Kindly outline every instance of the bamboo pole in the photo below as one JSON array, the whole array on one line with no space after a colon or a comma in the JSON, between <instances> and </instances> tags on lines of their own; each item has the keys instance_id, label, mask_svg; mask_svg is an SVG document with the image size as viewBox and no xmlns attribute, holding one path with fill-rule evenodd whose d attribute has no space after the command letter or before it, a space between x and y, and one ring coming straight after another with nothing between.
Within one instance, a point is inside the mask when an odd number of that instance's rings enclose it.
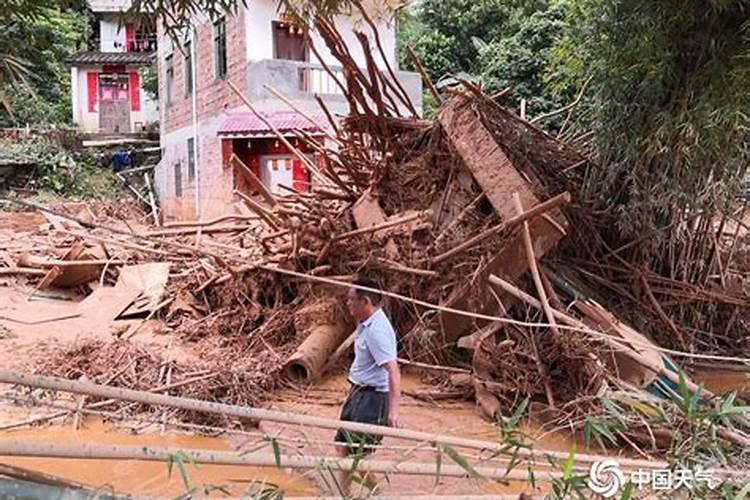
<instances>
[{"instance_id":1,"label":"bamboo pole","mask_svg":"<svg viewBox=\"0 0 750 500\"><path fill-rule=\"evenodd\" d=\"M297 456L282 454L278 456L278 463L271 449L245 454L241 452L160 447L112 445L90 443L64 444L11 440L0 440L0 456L14 456L101 460L121 460L166 461L176 453L183 453L199 464L239 465L301 469L311 469L371 472L425 476L469 477L469 472L461 466L448 464L404 462L399 460L364 460L318 456ZM508 470L507 464L499 467L473 467L477 474L486 479L527 481L528 477L528 470ZM534 471L535 479L549 481L562 477L562 471Z\"/></svg>"},{"instance_id":2,"label":"bamboo pole","mask_svg":"<svg viewBox=\"0 0 750 500\"><path fill-rule=\"evenodd\" d=\"M276 97L281 100L293 110L305 118L310 123L319 130L327 137L338 145L343 147L343 144L337 137L332 134L322 125L317 122L309 115L273 87L267 84L262 85Z\"/></svg>"},{"instance_id":3,"label":"bamboo pole","mask_svg":"<svg viewBox=\"0 0 750 500\"><path fill-rule=\"evenodd\" d=\"M321 174L309 158L292 145L280 131L261 113L233 83L228 81L227 84L251 111L267 126L292 153L300 159L310 171L313 176L317 177L324 185L335 186L330 180Z\"/></svg>"},{"instance_id":4,"label":"bamboo pole","mask_svg":"<svg viewBox=\"0 0 750 500\"><path fill-rule=\"evenodd\" d=\"M560 333L556 326L556 322L550 306L547 297L540 275L536 260L528 222L524 221L522 224L522 238L525 250L527 263L530 271L545 314L547 316L550 328L555 335L559 337ZM538 349L535 337L532 333L529 337L531 342L536 362L537 370L542 378L548 403L554 408L556 406L549 381L549 375L541 360ZM518 192L514 192L512 197L514 206L518 216L522 216L524 211L520 196Z\"/></svg>"},{"instance_id":5,"label":"bamboo pole","mask_svg":"<svg viewBox=\"0 0 750 500\"><path fill-rule=\"evenodd\" d=\"M332 419L259 408L238 406L121 388L87 382L67 380L59 378L0 370L0 382L74 393L153 405L162 405L186 410L217 414L260 421L270 421L289 424L314 426L329 429L345 429L355 432L369 433L415 441L492 451L504 454L513 453L525 457L551 457L563 460L568 458L569 453L547 450L522 449L509 451L507 445L501 442L486 441L405 429ZM668 466L666 462L632 459L621 459L621 464L636 467L651 468ZM611 457L576 453L577 462L597 462Z\"/></svg>"},{"instance_id":6,"label":"bamboo pole","mask_svg":"<svg viewBox=\"0 0 750 500\"><path fill-rule=\"evenodd\" d=\"M442 99L437 89L431 80L427 72L411 46L407 45L406 50L408 57L422 78L423 82L430 92L436 101L438 105L442 104Z\"/></svg>"},{"instance_id":7,"label":"bamboo pole","mask_svg":"<svg viewBox=\"0 0 750 500\"><path fill-rule=\"evenodd\" d=\"M340 234L334 237L335 240L340 240L355 236L376 232L420 219L427 219L431 214L431 210L427 210L386 221L386 222Z\"/></svg>"},{"instance_id":8,"label":"bamboo pole","mask_svg":"<svg viewBox=\"0 0 750 500\"><path fill-rule=\"evenodd\" d=\"M230 156L230 163L240 171L240 172L248 181L272 207L276 205L277 201L273 195L263 183L247 165L234 153Z\"/></svg>"},{"instance_id":9,"label":"bamboo pole","mask_svg":"<svg viewBox=\"0 0 750 500\"><path fill-rule=\"evenodd\" d=\"M144 172L143 177L148 191L147 192L149 200L149 205L151 208L151 212L154 222L157 227L161 226L158 213L158 207L155 200L153 189L151 184L150 177L148 172Z\"/></svg>"},{"instance_id":10,"label":"bamboo pole","mask_svg":"<svg viewBox=\"0 0 750 500\"><path fill-rule=\"evenodd\" d=\"M480 233L451 249L433 258L432 263L437 264L469 248L471 248L490 237L503 231L511 229L524 222L536 216L561 205L569 203L572 199L570 193L566 191L550 199L536 205L532 208Z\"/></svg>"},{"instance_id":11,"label":"bamboo pole","mask_svg":"<svg viewBox=\"0 0 750 500\"><path fill-rule=\"evenodd\" d=\"M245 202L247 206L262 218L270 227L276 231L278 231L280 227L278 222L270 211L269 211L259 203L240 191L234 189L234 193L238 196Z\"/></svg>"}]
</instances>

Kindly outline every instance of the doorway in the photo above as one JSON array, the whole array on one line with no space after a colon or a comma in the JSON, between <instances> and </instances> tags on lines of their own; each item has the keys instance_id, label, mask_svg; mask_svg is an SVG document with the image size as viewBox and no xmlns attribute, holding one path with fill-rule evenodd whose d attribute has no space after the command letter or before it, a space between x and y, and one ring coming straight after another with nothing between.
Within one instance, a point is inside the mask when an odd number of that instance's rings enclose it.
<instances>
[{"instance_id":1,"label":"doorway","mask_svg":"<svg viewBox=\"0 0 750 500\"><path fill-rule=\"evenodd\" d=\"M99 76L99 93L100 111L99 109L100 130L105 133L123 133L130 132L130 106L129 77L127 73L101 73Z\"/></svg>"}]
</instances>

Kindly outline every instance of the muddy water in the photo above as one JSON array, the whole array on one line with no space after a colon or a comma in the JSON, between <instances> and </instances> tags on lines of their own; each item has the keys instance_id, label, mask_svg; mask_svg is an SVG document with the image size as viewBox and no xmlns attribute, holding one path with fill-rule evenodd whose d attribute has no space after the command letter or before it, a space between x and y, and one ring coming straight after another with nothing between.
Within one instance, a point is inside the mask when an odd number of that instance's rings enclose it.
<instances>
[{"instance_id":1,"label":"muddy water","mask_svg":"<svg viewBox=\"0 0 750 500\"><path fill-rule=\"evenodd\" d=\"M186 492L179 473L175 469L170 479L165 463L127 460L91 460L12 457L0 457L0 462L43 472L95 487L110 488L118 492L147 496L175 496ZM7 440L40 441L59 444L90 443L121 445L161 446L182 449L231 450L230 444L226 440L178 433L130 435L96 419L89 419L80 430L74 430L72 424L14 431L0 432L0 439ZM187 465L192 486L209 485L225 486L233 495L240 496L252 481L272 483L277 485L290 495L313 495L316 491L311 483L298 475L294 475L272 468L243 466L203 465L196 467Z\"/></svg>"},{"instance_id":2,"label":"muddy water","mask_svg":"<svg viewBox=\"0 0 750 500\"><path fill-rule=\"evenodd\" d=\"M699 383L703 383L705 388L716 394L725 394L732 391L737 391L740 396L746 398L750 397L750 373L736 371L718 370L704 370L696 373L694 376L695 381Z\"/></svg>"}]
</instances>

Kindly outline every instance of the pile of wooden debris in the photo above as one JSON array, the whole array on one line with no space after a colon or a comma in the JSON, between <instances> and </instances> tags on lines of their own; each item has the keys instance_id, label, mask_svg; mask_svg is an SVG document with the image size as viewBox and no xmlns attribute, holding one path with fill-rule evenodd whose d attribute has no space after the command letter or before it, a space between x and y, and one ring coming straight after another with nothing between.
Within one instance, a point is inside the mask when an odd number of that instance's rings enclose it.
<instances>
[{"instance_id":1,"label":"pile of wooden debris","mask_svg":"<svg viewBox=\"0 0 750 500\"><path fill-rule=\"evenodd\" d=\"M278 138L305 164L311 175L311 191L273 195L237 156L231 160L245 190L236 192L243 210L214 220L165 224L157 230L93 213L90 217L20 202L48 214L49 223L24 241L7 246L5 274L28 274L37 292L54 286L87 287L88 297L105 296L107 322L137 317L136 323L114 333L126 341L151 319L160 318L174 337L214 349L216 360L233 360L188 368L139 354L77 349L47 363L44 371L73 378L86 376L103 382L238 404L258 404L281 376L310 380L326 372L350 348L353 325L343 307L343 296L355 275L370 275L387 293L386 307L400 335L401 356L415 363L468 368L470 377L454 377L493 419L527 397L566 421L601 407L602 387L670 395L679 384L698 392L696 384L682 380L666 351L650 340L655 337L666 347L695 352L706 347L706 338L723 337L710 345L713 354L746 355L750 347L733 341L748 337L749 300L742 289L720 288L727 266L709 287L667 279L652 271L634 269L606 244L606 218L577 198L591 161L572 146L551 136L466 81L437 99L442 102L434 122L421 119L388 68L381 71L371 59L363 72L340 46L339 36L329 21L318 19L318 30L343 66L347 81L340 83L352 111L342 122L312 123L326 135L326 147L302 133L297 138L318 151L316 163L277 131ZM705 332L706 317L696 312L695 324L673 322L669 312L690 302L722 313L712 315L714 331ZM750 441L745 429L725 429L723 437L746 447ZM626 436L638 442L654 440L635 425ZM375 54L366 37L359 37L365 54ZM721 266L725 246L719 246L715 265ZM96 366L87 358L107 354ZM129 367L148 366L134 377ZM197 377L206 391L191 386Z\"/></svg>"}]
</instances>

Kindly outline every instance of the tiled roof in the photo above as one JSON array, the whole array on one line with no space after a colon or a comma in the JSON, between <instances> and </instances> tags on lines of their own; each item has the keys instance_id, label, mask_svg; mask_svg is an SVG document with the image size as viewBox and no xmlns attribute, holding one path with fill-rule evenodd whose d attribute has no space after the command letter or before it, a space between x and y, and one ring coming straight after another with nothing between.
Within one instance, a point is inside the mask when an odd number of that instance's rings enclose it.
<instances>
[{"instance_id":1,"label":"tiled roof","mask_svg":"<svg viewBox=\"0 0 750 500\"><path fill-rule=\"evenodd\" d=\"M121 52L123 53L90 51L91 52L82 52L69 56L65 61L72 64L107 64L116 65L139 64L149 64L154 56L154 53L144 52Z\"/></svg>"},{"instance_id":2,"label":"tiled roof","mask_svg":"<svg viewBox=\"0 0 750 500\"><path fill-rule=\"evenodd\" d=\"M234 135L240 134L245 135L258 135L271 133L272 131L263 121L254 114L250 113L236 113L229 116L218 131L219 134ZM280 131L302 130L311 131L320 130L301 114L294 112L273 112L265 115L266 120L271 123L274 127ZM325 116L314 114L308 114L315 122L324 126L327 122Z\"/></svg>"}]
</instances>

